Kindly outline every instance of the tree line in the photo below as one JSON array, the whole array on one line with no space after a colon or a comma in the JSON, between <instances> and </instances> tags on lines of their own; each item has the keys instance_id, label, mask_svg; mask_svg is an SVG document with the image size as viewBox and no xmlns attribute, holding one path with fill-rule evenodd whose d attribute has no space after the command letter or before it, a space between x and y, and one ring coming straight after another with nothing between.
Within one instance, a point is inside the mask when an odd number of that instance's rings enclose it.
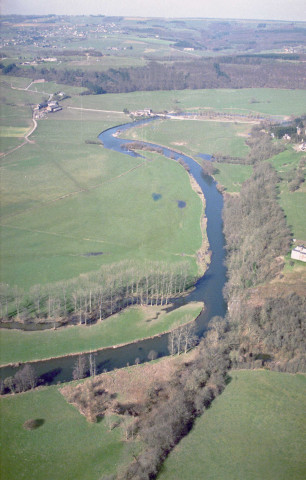
<instances>
[{"instance_id":1,"label":"tree line","mask_svg":"<svg viewBox=\"0 0 306 480\"><path fill-rule=\"evenodd\" d=\"M234 164L253 165L259 162L270 158L280 153L286 149L285 145L279 142L275 142L269 133L269 127L267 123L262 122L262 123L253 127L252 128L250 136L245 142L249 149L249 153L244 157L237 157L225 155L220 153L216 153L212 156L212 160L216 163L227 163Z\"/></svg>"},{"instance_id":2,"label":"tree line","mask_svg":"<svg viewBox=\"0 0 306 480\"><path fill-rule=\"evenodd\" d=\"M2 73L11 75L28 77L32 79L43 78L48 81L88 88L86 94L119 93L138 91L169 90L215 88L293 88L304 89L306 86L302 62L280 62L276 59L265 59L259 58L253 59L240 57L238 62L236 56L219 58L217 64L215 58L201 58L189 61L177 61L169 64L155 61L150 61L147 65L140 67L111 68L105 72L97 71L89 71L78 69L58 69L54 67L37 67L31 66L26 69L13 63L5 66L1 64Z\"/></svg>"},{"instance_id":3,"label":"tree line","mask_svg":"<svg viewBox=\"0 0 306 480\"><path fill-rule=\"evenodd\" d=\"M46 323L55 326L70 323L85 324L104 319L129 305L137 304L152 305L167 305L172 298L182 294L193 284L194 279L190 272L189 262L183 261L171 265L161 262L146 262L143 266L131 261L123 261L116 263L102 266L98 271L80 275L77 279L48 285L35 285L27 292L17 286L11 287L5 284L0 284L0 308L1 322L4 327L6 322L14 320L25 324L29 322Z\"/></svg>"},{"instance_id":4,"label":"tree line","mask_svg":"<svg viewBox=\"0 0 306 480\"><path fill-rule=\"evenodd\" d=\"M202 339L194 359L182 363L176 370L170 381L162 380L152 383L145 396L143 403L118 401L117 394L109 393L103 382L103 375L88 379L85 383L66 389L65 395L69 402L76 404L80 410L90 422L96 422L98 418L105 418L106 423L109 423L110 412L120 417L114 425L109 425L110 429L121 425L125 441L138 439L142 442L143 448L129 465L114 478L122 480L147 480L155 478L163 461L181 438L189 432L196 418L209 408L213 399L221 393L226 385L228 368L230 364L227 344L224 340L224 335L226 330L224 321L219 318L215 318L205 339ZM177 338L183 334L184 327L180 327ZM186 349L182 346L175 353L181 353Z\"/></svg>"},{"instance_id":5,"label":"tree line","mask_svg":"<svg viewBox=\"0 0 306 480\"><path fill-rule=\"evenodd\" d=\"M226 261L228 276L225 292L226 297L230 298L239 291L249 288L271 279L284 266L280 256L287 254L290 246L291 234L286 222L284 213L277 201L277 189L278 177L274 168L267 161L254 166L254 172L250 179L243 183L239 197L226 195L225 199L223 216L224 222L224 231L226 242L227 257Z\"/></svg>"}]
</instances>

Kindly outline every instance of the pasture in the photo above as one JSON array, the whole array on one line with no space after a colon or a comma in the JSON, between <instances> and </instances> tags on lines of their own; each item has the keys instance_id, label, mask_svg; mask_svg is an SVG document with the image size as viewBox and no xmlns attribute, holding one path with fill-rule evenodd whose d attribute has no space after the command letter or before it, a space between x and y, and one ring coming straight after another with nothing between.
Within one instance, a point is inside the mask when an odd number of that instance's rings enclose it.
<instances>
[{"instance_id":1,"label":"pasture","mask_svg":"<svg viewBox=\"0 0 306 480\"><path fill-rule=\"evenodd\" d=\"M159 480L184 480L204 478L208 480L273 480L304 479L306 466L304 453L305 437L304 425L305 395L305 376L265 371L250 371L234 371L230 373L231 381L222 394L213 403L211 407L197 421L191 432L177 445L164 464L158 477Z\"/></svg>"},{"instance_id":2,"label":"pasture","mask_svg":"<svg viewBox=\"0 0 306 480\"><path fill-rule=\"evenodd\" d=\"M89 326L82 325L65 327L57 330L49 330L28 332L16 330L0 329L0 336L1 351L0 356L0 364L29 361L98 349L130 342L167 331L178 325L192 321L199 315L203 307L203 302L194 302L176 309L168 314L164 307L156 306L137 306L131 307L96 324Z\"/></svg>"},{"instance_id":3,"label":"pasture","mask_svg":"<svg viewBox=\"0 0 306 480\"><path fill-rule=\"evenodd\" d=\"M214 177L218 183L224 187L227 192L232 193L239 192L243 182L249 178L252 174L252 167L248 165L240 165L221 163L217 163L216 168L218 169L218 173L214 174Z\"/></svg>"},{"instance_id":4,"label":"pasture","mask_svg":"<svg viewBox=\"0 0 306 480\"><path fill-rule=\"evenodd\" d=\"M1 399L1 412L2 416L1 429L1 478L8 480L22 479L43 480L99 480L103 475L115 473L118 464L131 462L133 456L128 445L121 438L121 429L117 428L108 432L104 421L93 424L88 422L77 410L74 406L68 404L59 391L58 387L49 387L41 390L33 391L18 395L11 395ZM31 431L24 429L22 424L29 419L40 419L40 427Z\"/></svg>"},{"instance_id":5,"label":"pasture","mask_svg":"<svg viewBox=\"0 0 306 480\"><path fill-rule=\"evenodd\" d=\"M283 181L280 182L279 195L279 202L285 213L287 220L287 222L293 234L293 237L300 241L305 241L306 237L305 206L306 202L306 187L305 182L294 192L290 191L288 187L287 179L290 175L298 166L301 159L305 154L302 152L297 152L288 146L288 149L269 160L283 178Z\"/></svg>"},{"instance_id":6,"label":"pasture","mask_svg":"<svg viewBox=\"0 0 306 480\"><path fill-rule=\"evenodd\" d=\"M288 225L293 234L294 238L295 238L299 241L305 242L306 236L305 208L306 202L306 187L304 182L303 187L294 192L290 192L287 185L283 184L282 183L281 188L279 202L285 213Z\"/></svg>"},{"instance_id":7,"label":"pasture","mask_svg":"<svg viewBox=\"0 0 306 480\"><path fill-rule=\"evenodd\" d=\"M124 134L125 138L131 138L134 140L141 140L168 146L184 153L195 157L199 154L214 154L219 153L224 155L239 156L246 156L249 150L245 142L251 127L249 124L236 124L232 122L220 122L196 120L159 120L147 126L140 126L128 131Z\"/></svg>"},{"instance_id":8,"label":"pasture","mask_svg":"<svg viewBox=\"0 0 306 480\"><path fill-rule=\"evenodd\" d=\"M193 256L201 245L200 217L202 209L201 200L191 188L188 175L180 165L155 154L146 154L146 158L135 158L118 153L104 150L102 146L86 144L87 139L95 139L102 130L125 119L123 114L117 115L66 109L39 122L37 129L31 137L35 143L27 145L3 159L1 221L2 230L1 243L2 264L1 275L3 282L26 288L39 283L43 284L74 277L98 268L105 263L111 263L125 259L146 259L176 262L185 254L195 272L195 260ZM104 251L101 256L86 256L87 253ZM186 208L178 208L177 200L186 202ZM158 192L162 197L156 202L151 196Z\"/></svg>"},{"instance_id":9,"label":"pasture","mask_svg":"<svg viewBox=\"0 0 306 480\"><path fill-rule=\"evenodd\" d=\"M241 114L278 115L282 116L303 114L305 110L306 94L304 90L296 90L274 89L265 88L261 89L256 88L254 89L221 89L161 91L144 91L120 94L108 94L96 96L74 97L66 101L72 106L91 108L103 108L107 110L115 110L122 111L125 107L131 111L137 109L150 108L156 112L170 111L178 109L189 111L207 110L212 109L219 112L237 113ZM257 103L253 103L255 98Z\"/></svg>"},{"instance_id":10,"label":"pasture","mask_svg":"<svg viewBox=\"0 0 306 480\"><path fill-rule=\"evenodd\" d=\"M192 156L196 160L200 163L201 161L197 156L202 153L213 154L220 154L234 156L246 156L249 150L248 146L244 143L251 127L250 124L227 122L220 122L196 120L160 120L148 126L142 126L132 129L125 133L125 137L135 140L141 140L164 145ZM248 165L241 165L221 163L216 163L215 167L219 170L214 176L217 181L229 192L239 192L242 184L252 173L252 167Z\"/></svg>"},{"instance_id":11,"label":"pasture","mask_svg":"<svg viewBox=\"0 0 306 480\"><path fill-rule=\"evenodd\" d=\"M67 69L81 69L84 71L95 71L102 72L112 68L114 69L132 67L140 67L145 65L146 61L141 57L136 54L135 56L125 56L110 54L101 57L89 56L80 56L66 57L55 65L58 70ZM66 91L67 86L65 86L64 91ZM99 46L99 43L96 44Z\"/></svg>"}]
</instances>

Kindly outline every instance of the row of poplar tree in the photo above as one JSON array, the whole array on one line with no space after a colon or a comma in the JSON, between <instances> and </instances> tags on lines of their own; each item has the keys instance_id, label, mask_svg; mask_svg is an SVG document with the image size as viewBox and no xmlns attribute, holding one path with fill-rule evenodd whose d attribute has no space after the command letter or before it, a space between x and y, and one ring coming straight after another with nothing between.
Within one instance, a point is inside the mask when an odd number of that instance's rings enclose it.
<instances>
[{"instance_id":1,"label":"row of poplar tree","mask_svg":"<svg viewBox=\"0 0 306 480\"><path fill-rule=\"evenodd\" d=\"M157 305L165 305L169 303L170 299L182 294L190 287L194 280L190 272L189 262L181 261L171 265L161 262L147 262L141 265L131 261L123 261L116 263L102 266L98 271L81 275L76 279L48 285L35 285L27 292L18 287L11 287L5 284L0 284L0 315L3 323L13 319L24 323L36 321L43 322L70 323L89 323L97 320L101 320L127 306L134 304Z\"/></svg>"}]
</instances>

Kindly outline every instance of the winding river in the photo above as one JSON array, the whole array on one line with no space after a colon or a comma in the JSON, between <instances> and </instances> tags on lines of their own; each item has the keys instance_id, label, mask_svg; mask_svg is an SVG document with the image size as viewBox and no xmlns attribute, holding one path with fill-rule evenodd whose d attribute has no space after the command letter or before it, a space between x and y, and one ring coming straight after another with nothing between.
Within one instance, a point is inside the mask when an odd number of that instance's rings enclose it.
<instances>
[{"instance_id":1,"label":"winding river","mask_svg":"<svg viewBox=\"0 0 306 480\"><path fill-rule=\"evenodd\" d=\"M216 187L216 183L211 177L203 175L201 166L191 158L174 150L154 144L145 142L136 142L149 146L157 147L163 151L163 155L176 160L181 159L189 166L190 172L201 188L206 200L207 234L212 253L210 265L203 277L199 279L191 293L175 302L175 307L193 301L204 301L205 309L197 319L197 333L201 336L206 330L209 320L214 316L225 316L226 306L222 293L226 278L226 269L224 265L225 254L224 247L224 238L222 228L222 220L223 198ZM119 347L104 348L95 352L98 373L122 367L128 364L134 364L137 357L142 362L146 360L150 351L155 350L160 357L168 354L168 334L162 334L150 339L137 341L133 343ZM53 359L41 360L29 363L33 365L38 376L42 378L46 384L54 384L58 382L70 381L77 355L75 354ZM121 147L132 141L119 138L119 134L129 129L156 120L153 118L117 126L104 131L98 136L105 148L117 151L132 156L140 156L136 153ZM0 368L1 379L14 374L19 366L8 366Z\"/></svg>"}]
</instances>

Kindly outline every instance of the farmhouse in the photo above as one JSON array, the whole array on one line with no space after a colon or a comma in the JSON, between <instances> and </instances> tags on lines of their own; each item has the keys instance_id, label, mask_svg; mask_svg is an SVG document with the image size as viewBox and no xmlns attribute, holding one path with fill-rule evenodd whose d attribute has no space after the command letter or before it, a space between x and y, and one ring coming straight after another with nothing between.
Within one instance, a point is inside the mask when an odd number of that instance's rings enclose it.
<instances>
[{"instance_id":1,"label":"farmhouse","mask_svg":"<svg viewBox=\"0 0 306 480\"><path fill-rule=\"evenodd\" d=\"M58 103L57 101L51 101L47 103L43 103L39 104L35 107L34 108L34 112L39 112L39 111L43 113L53 113L62 110L62 108Z\"/></svg>"},{"instance_id":2,"label":"farmhouse","mask_svg":"<svg viewBox=\"0 0 306 480\"><path fill-rule=\"evenodd\" d=\"M46 110L51 113L54 112L61 110L62 110L62 107L60 107L57 101L50 101L52 102L48 102L48 106L47 106Z\"/></svg>"},{"instance_id":3,"label":"farmhouse","mask_svg":"<svg viewBox=\"0 0 306 480\"><path fill-rule=\"evenodd\" d=\"M306 248L303 244L302 246L298 246L293 249L291 253L291 258L296 260L300 260L301 261L306 262Z\"/></svg>"},{"instance_id":4,"label":"farmhouse","mask_svg":"<svg viewBox=\"0 0 306 480\"><path fill-rule=\"evenodd\" d=\"M151 116L153 113L151 109L147 108L146 108L142 110L136 110L138 111L131 112L131 116L132 115L136 117L145 116Z\"/></svg>"}]
</instances>

